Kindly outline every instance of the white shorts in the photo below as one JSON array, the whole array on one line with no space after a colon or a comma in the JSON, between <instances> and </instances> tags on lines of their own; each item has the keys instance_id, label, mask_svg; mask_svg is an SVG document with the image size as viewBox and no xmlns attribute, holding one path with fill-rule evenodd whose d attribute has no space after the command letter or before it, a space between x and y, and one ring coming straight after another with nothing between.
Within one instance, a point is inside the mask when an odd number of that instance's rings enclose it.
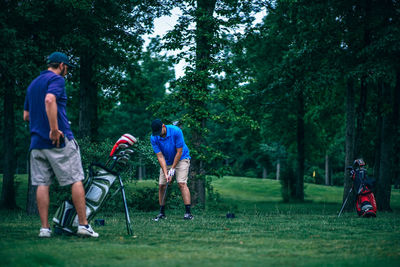
<instances>
[{"instance_id":1,"label":"white shorts","mask_svg":"<svg viewBox=\"0 0 400 267\"><path fill-rule=\"evenodd\" d=\"M179 183L187 183L189 170L190 164L190 159L184 159L179 161L175 168L175 173L176 181ZM159 183L159 185L165 185L167 182L166 178L162 170L162 168L160 168ZM171 164L170 166L167 166L167 171L171 168Z\"/></svg>"},{"instance_id":2,"label":"white shorts","mask_svg":"<svg viewBox=\"0 0 400 267\"><path fill-rule=\"evenodd\" d=\"M32 185L44 185L49 186L52 182L52 178L56 177L60 185L63 186L69 185L84 179L84 175L79 147L75 139L69 140L65 137L65 147L61 148L45 149L33 149L30 154L30 170Z\"/></svg>"}]
</instances>

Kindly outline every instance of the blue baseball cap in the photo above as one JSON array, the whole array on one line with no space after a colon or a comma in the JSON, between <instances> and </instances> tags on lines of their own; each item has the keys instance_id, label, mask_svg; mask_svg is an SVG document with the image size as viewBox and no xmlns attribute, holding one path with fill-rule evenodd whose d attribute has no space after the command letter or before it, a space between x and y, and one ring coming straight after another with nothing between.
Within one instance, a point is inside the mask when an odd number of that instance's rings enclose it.
<instances>
[{"instance_id":1,"label":"blue baseball cap","mask_svg":"<svg viewBox=\"0 0 400 267\"><path fill-rule=\"evenodd\" d=\"M154 119L156 120L153 120L151 125L152 131L152 135L154 136L158 136L160 135L162 131L162 127L163 123L158 119Z\"/></svg>"},{"instance_id":2,"label":"blue baseball cap","mask_svg":"<svg viewBox=\"0 0 400 267\"><path fill-rule=\"evenodd\" d=\"M61 52L54 52L49 56L47 60L47 64L52 63L63 63L67 65L72 68L73 68L76 66L70 63L68 58L67 55Z\"/></svg>"}]
</instances>

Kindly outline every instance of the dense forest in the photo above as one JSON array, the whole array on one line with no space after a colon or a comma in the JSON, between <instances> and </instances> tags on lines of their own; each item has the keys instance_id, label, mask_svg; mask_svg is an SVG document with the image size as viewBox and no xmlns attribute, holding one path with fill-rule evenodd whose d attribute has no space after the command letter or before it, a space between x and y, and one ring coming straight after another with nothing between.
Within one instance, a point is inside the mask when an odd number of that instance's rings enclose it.
<instances>
[{"instance_id":1,"label":"dense forest","mask_svg":"<svg viewBox=\"0 0 400 267\"><path fill-rule=\"evenodd\" d=\"M126 131L135 135L141 143L149 143L150 121L159 117L166 123L179 122L192 155L191 186L194 203L205 203L208 175L232 175L282 180L285 201L304 201L304 182L343 186L344 198L352 185L345 170L357 158L363 158L369 168L369 174L377 180L376 195L379 210L390 210L390 197L393 184L398 189L400 182L400 122L400 0L333 1L329 0L308 1L300 0L267 1L223 0L93 0L21 1L1 0L0 5L0 90L1 174L3 172L2 205L8 208L15 207L14 177L16 173L26 173L29 133L28 126L22 120L23 106L27 85L45 68L46 56L55 51L61 51L69 55L77 66L67 77L68 114L75 136L98 144L107 139L115 140ZM153 38L145 48L144 37L154 31L154 19L170 15L173 9L179 9L181 14L175 26L164 36ZM183 77L175 78L174 65L182 59L187 63ZM139 165L133 175L144 177L143 169L156 167ZM255 23L255 15L265 14L261 23ZM175 56L167 56L164 51L177 51Z\"/></svg>"}]
</instances>

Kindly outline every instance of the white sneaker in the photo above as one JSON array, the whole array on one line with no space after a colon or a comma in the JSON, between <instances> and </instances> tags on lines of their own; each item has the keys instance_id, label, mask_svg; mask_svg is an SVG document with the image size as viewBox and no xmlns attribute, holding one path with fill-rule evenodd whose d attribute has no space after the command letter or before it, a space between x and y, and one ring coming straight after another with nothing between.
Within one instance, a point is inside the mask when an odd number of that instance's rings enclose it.
<instances>
[{"instance_id":1,"label":"white sneaker","mask_svg":"<svg viewBox=\"0 0 400 267\"><path fill-rule=\"evenodd\" d=\"M51 229L49 228L40 228L39 237L42 237L47 238L51 237Z\"/></svg>"},{"instance_id":2,"label":"white sneaker","mask_svg":"<svg viewBox=\"0 0 400 267\"><path fill-rule=\"evenodd\" d=\"M86 226L79 225L78 228L77 234L81 236L92 237L98 237L99 235L98 233L94 232L94 231L90 225L89 224Z\"/></svg>"}]
</instances>

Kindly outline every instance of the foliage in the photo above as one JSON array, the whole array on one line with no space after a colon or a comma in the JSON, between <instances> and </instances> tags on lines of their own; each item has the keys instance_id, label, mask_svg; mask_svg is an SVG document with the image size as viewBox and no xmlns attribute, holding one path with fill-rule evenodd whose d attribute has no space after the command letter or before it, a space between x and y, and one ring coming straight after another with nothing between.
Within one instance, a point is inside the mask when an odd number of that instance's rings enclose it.
<instances>
[{"instance_id":1,"label":"foliage","mask_svg":"<svg viewBox=\"0 0 400 267\"><path fill-rule=\"evenodd\" d=\"M224 55L229 54L229 48L227 34L231 29L235 29L241 24L249 24L254 18L248 15L252 12L253 3L246 1L210 1L198 0L193 6L191 1L183 1L177 5L183 14L179 19L173 30L169 31L164 38L166 49L173 50L181 49L176 61L184 59L188 65L185 70L185 76L180 78L175 82L171 83L170 89L171 93L162 101L153 106L159 116L165 120L179 119L185 132L189 132L187 140L191 152L192 162L192 174L194 178L191 187L197 191L194 202L204 202L203 191L207 174L222 175L227 169L223 163L227 157L220 149L219 145L225 141L220 135L212 134L213 130L234 122L240 127L249 127L256 128L257 124L248 117L241 103L247 92L234 79L239 77L234 75L234 68L230 63L229 59L224 60Z\"/></svg>"},{"instance_id":2,"label":"foliage","mask_svg":"<svg viewBox=\"0 0 400 267\"><path fill-rule=\"evenodd\" d=\"M240 0L156 1L85 1L35 1L4 1L0 3L0 39L3 45L0 54L0 95L2 100L0 133L4 137L0 142L0 149L4 155L12 154L11 160L0 166L0 170L22 173L26 172L26 158L29 136L27 125L20 119L26 87L44 66L45 56L56 50L65 51L78 66L67 78L68 114L74 133L79 136L81 119L94 123L98 145L116 139L127 131L139 139L138 151L123 178L129 180L135 176L137 166L145 163L150 179L157 176L157 163L148 144L150 121L156 116L168 121L180 120L193 160L193 167L202 166L203 170L197 174L208 185L206 174L221 176L228 174L260 177L266 169L270 178L280 159L296 162L294 166L282 165L282 168L292 168L301 185L301 179L310 179L310 169L320 169L317 183L323 177L324 159L328 154L333 185L343 185L343 163L346 132L345 105L347 81L354 81L356 117L356 149L378 177L381 130L379 124L382 118L396 112L395 91L399 83L399 1L333 1L319 0L312 3L305 1L244 1ZM176 6L181 10L177 25L163 38L153 38L146 50L142 49L144 35L152 32L154 19L167 14ZM82 152L85 167L92 160L106 160L106 145ZM187 63L185 76L174 80L173 65L182 59ZM394 167L398 159L399 136L395 131L391 134L395 150ZM80 106L87 101L96 100L97 106L86 112ZM254 24L255 14L262 11L266 14L260 23ZM167 50L180 50L175 58L162 55ZM94 95L84 95L82 88L94 88ZM391 97L386 101L382 96L383 87Z\"/></svg>"}]
</instances>

